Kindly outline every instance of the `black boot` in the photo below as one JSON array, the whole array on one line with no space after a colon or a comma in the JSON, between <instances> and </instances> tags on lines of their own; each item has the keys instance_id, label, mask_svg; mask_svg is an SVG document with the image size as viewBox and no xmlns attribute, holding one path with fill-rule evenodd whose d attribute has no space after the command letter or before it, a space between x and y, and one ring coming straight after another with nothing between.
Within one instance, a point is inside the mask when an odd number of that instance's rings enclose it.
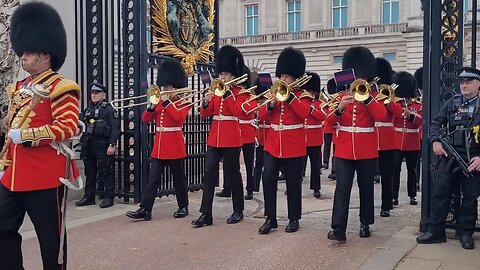
<instances>
[{"instance_id":1,"label":"black boot","mask_svg":"<svg viewBox=\"0 0 480 270\"><path fill-rule=\"evenodd\" d=\"M316 198L320 198L321 196L321 194L319 190L315 190L317 191L314 191L313 196Z\"/></svg>"},{"instance_id":2,"label":"black boot","mask_svg":"<svg viewBox=\"0 0 480 270\"><path fill-rule=\"evenodd\" d=\"M382 217L390 217L390 211L388 210L381 210L380 215Z\"/></svg>"},{"instance_id":3,"label":"black boot","mask_svg":"<svg viewBox=\"0 0 480 270\"><path fill-rule=\"evenodd\" d=\"M324 163L322 166L322 169L328 169L329 168L329 164Z\"/></svg>"},{"instance_id":4,"label":"black boot","mask_svg":"<svg viewBox=\"0 0 480 270\"><path fill-rule=\"evenodd\" d=\"M380 175L376 175L374 178L374 183L378 183L376 184L380 183L381 177L380 179Z\"/></svg>"},{"instance_id":5,"label":"black boot","mask_svg":"<svg viewBox=\"0 0 480 270\"><path fill-rule=\"evenodd\" d=\"M362 237L369 237L371 236L370 229L368 224L361 224L360 230L359 232L359 236Z\"/></svg>"},{"instance_id":6,"label":"black boot","mask_svg":"<svg viewBox=\"0 0 480 270\"><path fill-rule=\"evenodd\" d=\"M462 248L467 249L469 250L474 249L474 241L472 237L472 236L464 234L460 236L460 241Z\"/></svg>"},{"instance_id":7,"label":"black boot","mask_svg":"<svg viewBox=\"0 0 480 270\"><path fill-rule=\"evenodd\" d=\"M399 203L398 199L393 199L392 201L392 205L399 205Z\"/></svg>"},{"instance_id":8,"label":"black boot","mask_svg":"<svg viewBox=\"0 0 480 270\"><path fill-rule=\"evenodd\" d=\"M410 200L410 205L417 205L418 203L415 197L411 197Z\"/></svg>"},{"instance_id":9,"label":"black boot","mask_svg":"<svg viewBox=\"0 0 480 270\"><path fill-rule=\"evenodd\" d=\"M222 189L221 191L216 193L215 196L220 197L229 197L227 198L231 197L231 191L227 191L226 189Z\"/></svg>"},{"instance_id":10,"label":"black boot","mask_svg":"<svg viewBox=\"0 0 480 270\"><path fill-rule=\"evenodd\" d=\"M336 176L335 173L330 173L327 177L331 180L333 181L336 180Z\"/></svg>"},{"instance_id":11,"label":"black boot","mask_svg":"<svg viewBox=\"0 0 480 270\"><path fill-rule=\"evenodd\" d=\"M178 210L174 212L173 216L176 218L183 218L187 216L188 216L189 212L188 213L188 208L186 207L182 207L184 208L179 208Z\"/></svg>"},{"instance_id":12,"label":"black boot","mask_svg":"<svg viewBox=\"0 0 480 270\"><path fill-rule=\"evenodd\" d=\"M114 202L112 198L105 198L99 205L100 208L106 208L110 207L114 205Z\"/></svg>"},{"instance_id":13,"label":"black boot","mask_svg":"<svg viewBox=\"0 0 480 270\"><path fill-rule=\"evenodd\" d=\"M81 207L79 206L95 205L95 200L90 200L85 197L82 198L82 199L76 202L75 203L76 206Z\"/></svg>"},{"instance_id":14,"label":"black boot","mask_svg":"<svg viewBox=\"0 0 480 270\"><path fill-rule=\"evenodd\" d=\"M132 219L142 219L146 221L151 220L151 211L146 210L144 207L141 207L135 211L128 211L126 214L126 216Z\"/></svg>"},{"instance_id":15,"label":"black boot","mask_svg":"<svg viewBox=\"0 0 480 270\"><path fill-rule=\"evenodd\" d=\"M346 240L346 236L345 232L340 232L333 230L328 232L327 237L330 240L334 240L342 242L345 242Z\"/></svg>"},{"instance_id":16,"label":"black boot","mask_svg":"<svg viewBox=\"0 0 480 270\"><path fill-rule=\"evenodd\" d=\"M420 244L425 244L442 243L447 241L445 235L435 235L430 232L425 232L416 238L416 242Z\"/></svg>"},{"instance_id":17,"label":"black boot","mask_svg":"<svg viewBox=\"0 0 480 270\"><path fill-rule=\"evenodd\" d=\"M273 229L274 229L278 228L278 224L276 218L267 218L265 222L259 229L259 233L262 234L267 234Z\"/></svg>"},{"instance_id":18,"label":"black boot","mask_svg":"<svg viewBox=\"0 0 480 270\"><path fill-rule=\"evenodd\" d=\"M297 220L289 220L289 222L285 229L285 232L291 233L293 232L297 232L299 229L299 221Z\"/></svg>"},{"instance_id":19,"label":"black boot","mask_svg":"<svg viewBox=\"0 0 480 270\"><path fill-rule=\"evenodd\" d=\"M197 219L192 221L192 224L195 228L199 228L205 226L209 226L213 224L213 219L211 215L203 214Z\"/></svg>"},{"instance_id":20,"label":"black boot","mask_svg":"<svg viewBox=\"0 0 480 270\"><path fill-rule=\"evenodd\" d=\"M227 223L230 224L234 224L238 223L243 220L243 213L238 213L234 212L227 220Z\"/></svg>"},{"instance_id":21,"label":"black boot","mask_svg":"<svg viewBox=\"0 0 480 270\"><path fill-rule=\"evenodd\" d=\"M244 198L246 200L252 200L253 198L253 192L249 192L247 191Z\"/></svg>"}]
</instances>

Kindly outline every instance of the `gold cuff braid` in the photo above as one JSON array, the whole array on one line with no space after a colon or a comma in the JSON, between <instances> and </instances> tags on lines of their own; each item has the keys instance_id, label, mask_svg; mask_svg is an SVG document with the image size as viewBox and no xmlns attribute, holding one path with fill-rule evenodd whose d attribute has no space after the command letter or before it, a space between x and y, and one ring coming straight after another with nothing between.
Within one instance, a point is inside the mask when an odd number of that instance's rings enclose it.
<instances>
[{"instance_id":1,"label":"gold cuff braid","mask_svg":"<svg viewBox=\"0 0 480 270\"><path fill-rule=\"evenodd\" d=\"M44 139L53 139L52 133L50 131L46 126L40 126L42 127L34 128L22 129L21 132L21 139L24 141L28 141L32 142L32 146L37 145L37 142Z\"/></svg>"}]
</instances>

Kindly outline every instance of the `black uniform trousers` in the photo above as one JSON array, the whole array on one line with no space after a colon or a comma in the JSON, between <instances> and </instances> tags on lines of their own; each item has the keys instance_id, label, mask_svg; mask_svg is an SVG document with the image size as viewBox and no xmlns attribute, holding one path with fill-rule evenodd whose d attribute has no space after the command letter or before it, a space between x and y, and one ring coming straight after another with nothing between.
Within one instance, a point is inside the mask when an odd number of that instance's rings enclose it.
<instances>
[{"instance_id":1,"label":"black uniform trousers","mask_svg":"<svg viewBox=\"0 0 480 270\"><path fill-rule=\"evenodd\" d=\"M35 228L40 246L43 265L43 269L48 270L55 270L66 269L67 250L65 239L64 246L64 265L58 265L59 244L60 246L61 204L64 190L63 186L56 188L42 190L19 192L12 192L0 183L0 269L17 270L23 269L23 260L21 247L22 241L22 236L18 233L27 212Z\"/></svg>"},{"instance_id":2,"label":"black uniform trousers","mask_svg":"<svg viewBox=\"0 0 480 270\"><path fill-rule=\"evenodd\" d=\"M445 236L445 220L450 209L450 204L452 185L460 184L462 195L460 210L457 221L458 226L457 231L462 235L468 235L472 236L474 232L478 213L477 210L478 204L477 199L480 195L480 172L474 172L474 177L468 178L460 172L456 174L450 172L447 164L448 160L442 157L440 164L437 177L432 184L432 206L430 210L428 225L428 231L437 236Z\"/></svg>"},{"instance_id":3,"label":"black uniform trousers","mask_svg":"<svg viewBox=\"0 0 480 270\"><path fill-rule=\"evenodd\" d=\"M233 212L242 213L244 209L243 184L240 171L239 156L241 147L223 148L212 147L208 146L206 155L205 172L202 201L200 211L202 214L212 215L212 210L215 187L217 184L219 172L219 163L223 156L223 171L225 176L229 181L232 192Z\"/></svg>"},{"instance_id":4,"label":"black uniform trousers","mask_svg":"<svg viewBox=\"0 0 480 270\"><path fill-rule=\"evenodd\" d=\"M319 146L308 146L307 149L307 156L305 156L304 161L304 172L305 172L308 159L310 159L311 168L310 179L310 189L315 191L319 191L321 188L321 180L320 180L322 160L322 147L321 145Z\"/></svg>"},{"instance_id":5,"label":"black uniform trousers","mask_svg":"<svg viewBox=\"0 0 480 270\"><path fill-rule=\"evenodd\" d=\"M329 164L329 162L332 146L332 142L333 134L331 133L324 133L324 141L323 160L323 164ZM334 159L333 154L331 158L332 159L332 163L333 165Z\"/></svg>"},{"instance_id":6,"label":"black uniform trousers","mask_svg":"<svg viewBox=\"0 0 480 270\"><path fill-rule=\"evenodd\" d=\"M393 198L397 200L399 196L400 178L401 168L404 157L406 161L407 171L407 190L409 198L416 197L417 167L418 156L420 152L419 150L413 151L404 151L396 150L393 177Z\"/></svg>"},{"instance_id":7,"label":"black uniform trousers","mask_svg":"<svg viewBox=\"0 0 480 270\"><path fill-rule=\"evenodd\" d=\"M141 204L145 209L151 211L154 203L154 201L157 196L157 192L160 186L161 177L163 174L165 166L169 166L170 170L173 175L173 183L177 200L178 207L183 208L188 206L188 198L187 183L184 171L183 165L184 159L171 159L171 160L151 158L151 163L147 187L143 194L144 194L142 199Z\"/></svg>"},{"instance_id":8,"label":"black uniform trousers","mask_svg":"<svg viewBox=\"0 0 480 270\"><path fill-rule=\"evenodd\" d=\"M254 170L255 148L255 143L249 143L247 144L243 144L242 147L242 151L246 170L247 182L246 191L251 192L258 190L258 188L255 183L255 180L253 172Z\"/></svg>"},{"instance_id":9,"label":"black uniform trousers","mask_svg":"<svg viewBox=\"0 0 480 270\"><path fill-rule=\"evenodd\" d=\"M392 192L393 167L392 164L394 164L396 150L379 150L379 156L378 161L381 179L381 198L382 200L381 209L389 211L389 210L393 209L392 201L393 197Z\"/></svg>"},{"instance_id":10,"label":"black uniform trousers","mask_svg":"<svg viewBox=\"0 0 480 270\"><path fill-rule=\"evenodd\" d=\"M114 155L108 156L106 153L109 144L102 143L88 142L87 146L87 150L86 157L84 160L86 181L85 188L85 193L84 197L91 201L95 201L95 193L97 180L97 176L102 181L105 189L103 197L113 199L114 195L115 186L113 170L114 164Z\"/></svg>"},{"instance_id":11,"label":"black uniform trousers","mask_svg":"<svg viewBox=\"0 0 480 270\"><path fill-rule=\"evenodd\" d=\"M376 167L377 159L350 160L339 158L335 158L336 166L337 166L336 175L337 180L334 199L331 228L338 232L345 232L347 227L350 198L355 170L359 189L360 201L360 222L363 224L374 224L374 182L373 180L376 174Z\"/></svg>"},{"instance_id":12,"label":"black uniform trousers","mask_svg":"<svg viewBox=\"0 0 480 270\"><path fill-rule=\"evenodd\" d=\"M265 215L269 218L276 218L277 199L278 173L283 165L286 182L287 198L288 210L288 220L297 220L301 219L301 213L302 203L301 198L302 178L304 157L288 158L276 158L264 150L264 169L262 179L263 177L263 189L265 205Z\"/></svg>"},{"instance_id":13,"label":"black uniform trousers","mask_svg":"<svg viewBox=\"0 0 480 270\"><path fill-rule=\"evenodd\" d=\"M255 186L254 190L255 192L259 192L260 183L262 178L262 174L264 169L264 146L262 145L257 145L255 151L255 156L254 175Z\"/></svg>"}]
</instances>

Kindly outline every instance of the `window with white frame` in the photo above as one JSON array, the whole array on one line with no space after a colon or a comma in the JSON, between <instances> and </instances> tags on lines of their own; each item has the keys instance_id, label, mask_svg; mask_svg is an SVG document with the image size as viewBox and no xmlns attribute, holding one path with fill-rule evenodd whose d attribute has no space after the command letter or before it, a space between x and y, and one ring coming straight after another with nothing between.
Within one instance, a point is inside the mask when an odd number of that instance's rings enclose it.
<instances>
[{"instance_id":1,"label":"window with white frame","mask_svg":"<svg viewBox=\"0 0 480 270\"><path fill-rule=\"evenodd\" d=\"M384 53L383 54L383 58L390 62L395 62L397 57L396 52L386 52Z\"/></svg>"},{"instance_id":2,"label":"window with white frame","mask_svg":"<svg viewBox=\"0 0 480 270\"><path fill-rule=\"evenodd\" d=\"M346 0L332 0L332 27L335 28L342 28L347 26L347 11L348 1Z\"/></svg>"},{"instance_id":3,"label":"window with white frame","mask_svg":"<svg viewBox=\"0 0 480 270\"><path fill-rule=\"evenodd\" d=\"M467 22L468 21L469 9L469 1L467 0L465 1L463 1L463 14L464 22Z\"/></svg>"},{"instance_id":4,"label":"window with white frame","mask_svg":"<svg viewBox=\"0 0 480 270\"><path fill-rule=\"evenodd\" d=\"M343 60L343 56L333 56L333 64L337 64L335 65L339 64L341 65Z\"/></svg>"},{"instance_id":5,"label":"window with white frame","mask_svg":"<svg viewBox=\"0 0 480 270\"><path fill-rule=\"evenodd\" d=\"M288 32L296 32L301 31L301 1L297 0L293 0L295 1L287 1L287 28Z\"/></svg>"},{"instance_id":6,"label":"window with white frame","mask_svg":"<svg viewBox=\"0 0 480 270\"><path fill-rule=\"evenodd\" d=\"M246 6L245 7L245 34L248 36L257 35L258 33L258 5L248 5Z\"/></svg>"},{"instance_id":7,"label":"window with white frame","mask_svg":"<svg viewBox=\"0 0 480 270\"><path fill-rule=\"evenodd\" d=\"M399 0L382 0L382 23L385 24L394 24L399 22Z\"/></svg>"}]
</instances>

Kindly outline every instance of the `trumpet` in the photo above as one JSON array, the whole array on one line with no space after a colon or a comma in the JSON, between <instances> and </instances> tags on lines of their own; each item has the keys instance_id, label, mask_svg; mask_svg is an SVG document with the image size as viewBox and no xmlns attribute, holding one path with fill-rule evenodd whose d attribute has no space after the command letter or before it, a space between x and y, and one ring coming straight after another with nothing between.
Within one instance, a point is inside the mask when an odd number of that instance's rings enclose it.
<instances>
[{"instance_id":1,"label":"trumpet","mask_svg":"<svg viewBox=\"0 0 480 270\"><path fill-rule=\"evenodd\" d=\"M161 91L157 85L153 84L147 89L147 93L143 95L124 98L113 100L110 103L114 109L118 110L119 109L129 108L148 104L150 103L156 105L160 103L162 95L167 94L175 96L184 94L189 93L193 90L187 87L166 91ZM136 100L142 99L146 97L149 100L145 102L135 103L135 99ZM127 105L117 105L127 101L130 103Z\"/></svg>"},{"instance_id":2,"label":"trumpet","mask_svg":"<svg viewBox=\"0 0 480 270\"><path fill-rule=\"evenodd\" d=\"M366 82L368 81L362 79L358 79L351 83L349 90L350 94L353 95L354 99L361 102L366 100L370 97L371 87L374 83L375 84L380 78L376 76L372 82Z\"/></svg>"},{"instance_id":3,"label":"trumpet","mask_svg":"<svg viewBox=\"0 0 480 270\"><path fill-rule=\"evenodd\" d=\"M376 97L375 100L378 101L384 101L385 105L386 104L394 100L395 98L395 91L398 87L398 85L396 84L390 84L392 85L384 84L380 84L379 87L379 93Z\"/></svg>"},{"instance_id":4,"label":"trumpet","mask_svg":"<svg viewBox=\"0 0 480 270\"><path fill-rule=\"evenodd\" d=\"M329 111L335 111L338 106L340 102L340 95L339 93L335 93L335 94L330 95L330 97L326 96L328 98L326 102L325 100L320 106L320 108L323 112L327 106Z\"/></svg>"},{"instance_id":5,"label":"trumpet","mask_svg":"<svg viewBox=\"0 0 480 270\"><path fill-rule=\"evenodd\" d=\"M209 88L213 91L216 96L222 97L228 89L229 86L235 84L239 84L248 80L248 76L249 75L245 74L241 76L225 82L224 80L220 79L214 79L211 83Z\"/></svg>"}]
</instances>

